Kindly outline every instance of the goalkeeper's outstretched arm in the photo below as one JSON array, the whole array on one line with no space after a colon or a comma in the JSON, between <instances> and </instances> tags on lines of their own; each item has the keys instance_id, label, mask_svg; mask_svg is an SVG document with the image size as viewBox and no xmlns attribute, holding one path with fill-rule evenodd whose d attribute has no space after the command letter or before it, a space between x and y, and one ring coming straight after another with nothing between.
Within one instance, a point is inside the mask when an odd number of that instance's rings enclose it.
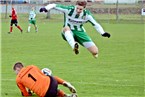
<instances>
[{"instance_id":1,"label":"goalkeeper's outstretched arm","mask_svg":"<svg viewBox=\"0 0 145 97\"><path fill-rule=\"evenodd\" d=\"M69 88L70 92L75 93L76 93L76 91L75 87L68 82L56 76L54 78L57 80L58 84L61 84L66 87Z\"/></svg>"},{"instance_id":2,"label":"goalkeeper's outstretched arm","mask_svg":"<svg viewBox=\"0 0 145 97\"><path fill-rule=\"evenodd\" d=\"M32 96L32 92L31 94L30 92L26 90L26 87L19 83L17 83L17 85L19 88L21 92L22 96Z\"/></svg>"}]
</instances>

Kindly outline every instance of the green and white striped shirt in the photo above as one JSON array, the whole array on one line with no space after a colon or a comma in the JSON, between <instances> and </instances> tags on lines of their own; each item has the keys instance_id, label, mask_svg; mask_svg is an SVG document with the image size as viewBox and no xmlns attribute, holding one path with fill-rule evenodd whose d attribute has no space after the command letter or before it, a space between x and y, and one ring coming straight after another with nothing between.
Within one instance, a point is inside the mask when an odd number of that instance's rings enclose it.
<instances>
[{"instance_id":1,"label":"green and white striped shirt","mask_svg":"<svg viewBox=\"0 0 145 97\"><path fill-rule=\"evenodd\" d=\"M31 10L29 13L29 20L32 20L30 19L35 20L36 15L35 11Z\"/></svg>"},{"instance_id":2,"label":"green and white striped shirt","mask_svg":"<svg viewBox=\"0 0 145 97\"><path fill-rule=\"evenodd\" d=\"M64 27L67 26L69 26L71 30L84 31L85 31L84 27L83 26L84 23L90 22L94 27L100 34L104 34L105 33L103 29L100 24L95 21L97 20L95 20L90 12L91 11L85 10L83 10L81 14L80 12L79 16L76 11L76 6L67 6L59 4L52 4L52 7L51 4L48 5L44 8L49 9L53 8L64 13Z\"/></svg>"}]
</instances>

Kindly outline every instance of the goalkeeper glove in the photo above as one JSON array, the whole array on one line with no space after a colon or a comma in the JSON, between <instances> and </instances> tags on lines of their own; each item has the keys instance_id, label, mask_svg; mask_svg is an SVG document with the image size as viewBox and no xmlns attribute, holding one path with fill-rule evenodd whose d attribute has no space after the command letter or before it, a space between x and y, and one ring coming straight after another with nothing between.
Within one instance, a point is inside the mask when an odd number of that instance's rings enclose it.
<instances>
[{"instance_id":1,"label":"goalkeeper glove","mask_svg":"<svg viewBox=\"0 0 145 97\"><path fill-rule=\"evenodd\" d=\"M46 8L44 6L42 9L41 7L39 11L42 12L48 12Z\"/></svg>"},{"instance_id":2,"label":"goalkeeper glove","mask_svg":"<svg viewBox=\"0 0 145 97\"><path fill-rule=\"evenodd\" d=\"M32 92L29 88L28 90L28 94L31 95L32 95Z\"/></svg>"},{"instance_id":3,"label":"goalkeeper glove","mask_svg":"<svg viewBox=\"0 0 145 97\"><path fill-rule=\"evenodd\" d=\"M111 35L109 33L105 32L105 33L101 35L104 37L108 37L109 39Z\"/></svg>"},{"instance_id":4,"label":"goalkeeper glove","mask_svg":"<svg viewBox=\"0 0 145 97\"><path fill-rule=\"evenodd\" d=\"M76 90L74 86L73 86L68 82L63 82L63 86L68 87L66 88L70 88L69 89L72 93L76 93Z\"/></svg>"},{"instance_id":5,"label":"goalkeeper glove","mask_svg":"<svg viewBox=\"0 0 145 97\"><path fill-rule=\"evenodd\" d=\"M48 5L42 8L40 8L40 12L44 12L42 11L47 12L56 6L56 4L48 4Z\"/></svg>"},{"instance_id":6,"label":"goalkeeper glove","mask_svg":"<svg viewBox=\"0 0 145 97\"><path fill-rule=\"evenodd\" d=\"M9 17L12 17L10 14Z\"/></svg>"}]
</instances>

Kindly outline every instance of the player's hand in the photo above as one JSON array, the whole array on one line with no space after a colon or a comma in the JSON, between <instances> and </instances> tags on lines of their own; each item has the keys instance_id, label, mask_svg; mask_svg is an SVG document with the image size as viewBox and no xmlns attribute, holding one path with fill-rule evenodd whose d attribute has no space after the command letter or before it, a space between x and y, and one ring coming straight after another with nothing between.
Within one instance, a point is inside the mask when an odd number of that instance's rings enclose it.
<instances>
[{"instance_id":1,"label":"player's hand","mask_svg":"<svg viewBox=\"0 0 145 97\"><path fill-rule=\"evenodd\" d=\"M76 90L74 86L73 86L68 82L64 82L63 84L64 86L69 88L69 89L72 93L76 93Z\"/></svg>"},{"instance_id":2,"label":"player's hand","mask_svg":"<svg viewBox=\"0 0 145 97\"><path fill-rule=\"evenodd\" d=\"M31 20L33 19L32 17Z\"/></svg>"},{"instance_id":3,"label":"player's hand","mask_svg":"<svg viewBox=\"0 0 145 97\"><path fill-rule=\"evenodd\" d=\"M46 8L45 7L41 7L43 8L40 8L39 12L48 12Z\"/></svg>"},{"instance_id":4,"label":"player's hand","mask_svg":"<svg viewBox=\"0 0 145 97\"><path fill-rule=\"evenodd\" d=\"M12 17L10 14L9 17Z\"/></svg>"},{"instance_id":5,"label":"player's hand","mask_svg":"<svg viewBox=\"0 0 145 97\"><path fill-rule=\"evenodd\" d=\"M101 35L104 37L108 37L109 39L111 35L109 33L105 32L105 33Z\"/></svg>"},{"instance_id":6,"label":"player's hand","mask_svg":"<svg viewBox=\"0 0 145 97\"><path fill-rule=\"evenodd\" d=\"M32 92L29 88L28 91L29 96L32 96Z\"/></svg>"}]
</instances>

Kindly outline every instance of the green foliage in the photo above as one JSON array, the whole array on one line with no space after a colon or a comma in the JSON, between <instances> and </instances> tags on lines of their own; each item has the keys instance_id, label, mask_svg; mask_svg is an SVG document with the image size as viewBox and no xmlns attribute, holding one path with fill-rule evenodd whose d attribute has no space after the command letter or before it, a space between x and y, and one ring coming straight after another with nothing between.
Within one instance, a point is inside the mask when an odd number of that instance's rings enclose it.
<instances>
[{"instance_id":1,"label":"green foliage","mask_svg":"<svg viewBox=\"0 0 145 97\"><path fill-rule=\"evenodd\" d=\"M61 29L63 25L62 18L61 16L57 21L53 16L51 20L45 19L45 16L38 16L37 23L39 29L38 33L36 33L33 26L31 28L31 32L26 34L28 24L26 15L19 18L19 23L22 27L24 31L22 35L15 26L12 34L8 34L9 28L9 19L3 19L2 22L2 64L1 68L2 80L1 78L2 84L2 97L21 97L21 94L15 82L15 78L16 76L12 69L14 63L18 61L23 62L26 66L32 64L33 64L41 68L48 67L53 70L53 75L56 75L72 83L76 88L78 92L79 97L144 97L144 48L144 28L143 24L137 24L125 23L121 24L115 23L101 23L105 30L111 33L111 37L110 39L102 37L97 33L90 24L85 24L85 28L92 39L97 45L99 49L99 55L98 59L94 59L92 55L84 47L80 46L80 55L75 55L72 50L70 46L62 39L61 34ZM71 93L65 88L60 86L60 88L64 89L67 93Z\"/></svg>"}]
</instances>

